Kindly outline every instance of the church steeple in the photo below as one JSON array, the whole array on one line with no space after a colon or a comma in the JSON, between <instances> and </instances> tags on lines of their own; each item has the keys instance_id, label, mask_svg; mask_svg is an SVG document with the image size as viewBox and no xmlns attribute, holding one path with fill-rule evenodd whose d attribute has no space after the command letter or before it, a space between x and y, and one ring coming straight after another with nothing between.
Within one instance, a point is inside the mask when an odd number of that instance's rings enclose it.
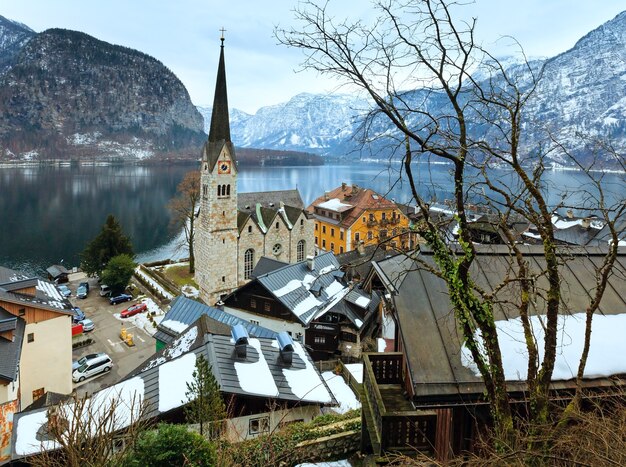
<instances>
[{"instance_id":1,"label":"church steeple","mask_svg":"<svg viewBox=\"0 0 626 467\"><path fill-rule=\"evenodd\" d=\"M209 142L220 142L218 141L230 142L230 135L228 105L226 78L224 58L224 38L222 35L221 40L220 55L216 83L215 91L209 136Z\"/></svg>"},{"instance_id":2,"label":"church steeple","mask_svg":"<svg viewBox=\"0 0 626 467\"><path fill-rule=\"evenodd\" d=\"M225 150L232 162L233 171L236 171L236 161L234 147L231 140L230 131L228 105L226 77L224 54L224 39L222 30L220 53L213 105L209 135L203 150L203 161L208 162L208 170L212 172L218 160Z\"/></svg>"}]
</instances>

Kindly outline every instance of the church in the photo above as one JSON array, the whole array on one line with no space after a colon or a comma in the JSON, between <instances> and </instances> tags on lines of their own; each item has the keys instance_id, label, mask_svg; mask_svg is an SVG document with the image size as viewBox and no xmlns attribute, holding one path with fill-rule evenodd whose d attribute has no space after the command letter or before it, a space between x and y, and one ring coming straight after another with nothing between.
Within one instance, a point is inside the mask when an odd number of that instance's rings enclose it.
<instances>
[{"instance_id":1,"label":"church","mask_svg":"<svg viewBox=\"0 0 626 467\"><path fill-rule=\"evenodd\" d=\"M264 256L285 263L301 262L314 253L314 222L308 218L304 204L297 190L245 193L237 194L237 180L238 168L234 145L231 141L224 56L224 37L222 39L209 135L202 152L201 167L201 196L195 243L196 263L196 281L200 288L200 298L209 305L214 305L232 291L249 281L251 273L260 258Z\"/></svg>"}]
</instances>

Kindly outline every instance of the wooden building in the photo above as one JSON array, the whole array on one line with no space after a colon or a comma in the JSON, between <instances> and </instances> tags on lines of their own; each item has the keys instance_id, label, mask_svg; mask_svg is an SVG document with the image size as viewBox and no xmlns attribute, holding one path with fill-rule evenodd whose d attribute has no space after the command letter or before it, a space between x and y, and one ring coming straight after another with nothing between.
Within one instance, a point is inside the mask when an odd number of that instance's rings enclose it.
<instances>
[{"instance_id":1,"label":"wooden building","mask_svg":"<svg viewBox=\"0 0 626 467\"><path fill-rule=\"evenodd\" d=\"M355 286L346 284L343 279L344 275L334 255L330 252L293 264L285 264L274 261L262 261L252 274L253 280L235 291L224 299L224 311L277 332L286 331L296 340L303 342L312 349L315 360L348 356L359 357L361 341L370 335L377 319L380 300L377 294L368 294Z\"/></svg>"},{"instance_id":2,"label":"wooden building","mask_svg":"<svg viewBox=\"0 0 626 467\"><path fill-rule=\"evenodd\" d=\"M489 409L484 397L484 386L470 354L464 347L445 283L421 266L422 262L435 266L431 252L422 250L417 261L402 255L375 262L363 286L369 291L380 290L385 298L385 307L391 311L396 330L394 352L364 355L363 446L377 453L417 449L432 455L441 461L474 448L475 437L489 420ZM552 382L552 394L561 398L571 397L580 352L576 344L584 338L584 313L596 283L593 271L602 259L603 250L568 250L561 267L562 297L557 363ZM611 352L589 356L584 385L589 391L624 390L621 380L614 377L626 375L626 362L616 357L626 351L622 334L626 320L626 279L626 251L621 250L594 322L593 335L603 341L603 347L591 348L591 352ZM524 379L526 362L522 334L518 310L513 304L516 294L514 281L499 290L494 311L511 400L522 411L527 389ZM485 290L493 290L513 267L508 248L502 246L480 247L471 271L476 283ZM537 340L542 341L540 319L545 313L541 290L545 289L545 276L536 277L532 316ZM522 247L529 266L535 273L545 270L545 261L540 247ZM608 360L612 365L602 366Z\"/></svg>"}]
</instances>

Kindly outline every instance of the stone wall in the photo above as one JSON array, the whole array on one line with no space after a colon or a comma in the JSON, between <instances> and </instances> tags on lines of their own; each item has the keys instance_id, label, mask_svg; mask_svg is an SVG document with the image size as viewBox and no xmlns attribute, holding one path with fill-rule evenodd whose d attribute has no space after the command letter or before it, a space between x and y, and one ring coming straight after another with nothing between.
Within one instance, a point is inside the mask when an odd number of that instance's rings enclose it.
<instances>
[{"instance_id":1,"label":"stone wall","mask_svg":"<svg viewBox=\"0 0 626 467\"><path fill-rule=\"evenodd\" d=\"M340 459L344 459L350 457L360 449L361 435L361 431L348 431L312 440L304 441L298 444L294 451L294 459L306 459L307 462L319 462Z\"/></svg>"}]
</instances>

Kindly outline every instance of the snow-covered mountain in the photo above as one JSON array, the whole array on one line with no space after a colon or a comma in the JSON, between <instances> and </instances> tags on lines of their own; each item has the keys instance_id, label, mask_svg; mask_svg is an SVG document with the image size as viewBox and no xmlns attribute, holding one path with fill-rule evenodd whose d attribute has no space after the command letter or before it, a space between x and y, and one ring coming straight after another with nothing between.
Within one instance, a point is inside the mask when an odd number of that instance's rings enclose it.
<instances>
[{"instance_id":1,"label":"snow-covered mountain","mask_svg":"<svg viewBox=\"0 0 626 467\"><path fill-rule=\"evenodd\" d=\"M32 29L21 23L10 20L0 15L0 74L8 68L13 59L24 45L36 34Z\"/></svg>"},{"instance_id":2,"label":"snow-covered mountain","mask_svg":"<svg viewBox=\"0 0 626 467\"><path fill-rule=\"evenodd\" d=\"M625 11L579 40L572 49L550 59L532 59L529 64L535 74L544 70L534 95L526 107L523 148L530 153L548 140L548 136L552 135L581 157L589 156L590 152L586 146L589 137L601 138L608 141L619 151L626 151L626 13ZM285 103L261 108L253 116L236 110L231 111L232 136L236 145L246 147L299 150L328 155L346 155L358 147L355 134L367 105L363 100L347 95L324 95L300 94ZM416 90L405 95L418 108L440 114L447 103L443 96ZM529 87L531 75L527 66L519 64L514 57L505 57L500 61L508 71L516 77L522 88ZM374 127L381 133L389 132L389 127L382 120ZM551 159L557 164L566 162L556 151ZM489 133L489 129L475 124L473 131ZM205 112L205 129L210 118L210 108ZM478 70L475 79L487 78ZM387 154L380 154L381 158L386 158Z\"/></svg>"}]
</instances>

